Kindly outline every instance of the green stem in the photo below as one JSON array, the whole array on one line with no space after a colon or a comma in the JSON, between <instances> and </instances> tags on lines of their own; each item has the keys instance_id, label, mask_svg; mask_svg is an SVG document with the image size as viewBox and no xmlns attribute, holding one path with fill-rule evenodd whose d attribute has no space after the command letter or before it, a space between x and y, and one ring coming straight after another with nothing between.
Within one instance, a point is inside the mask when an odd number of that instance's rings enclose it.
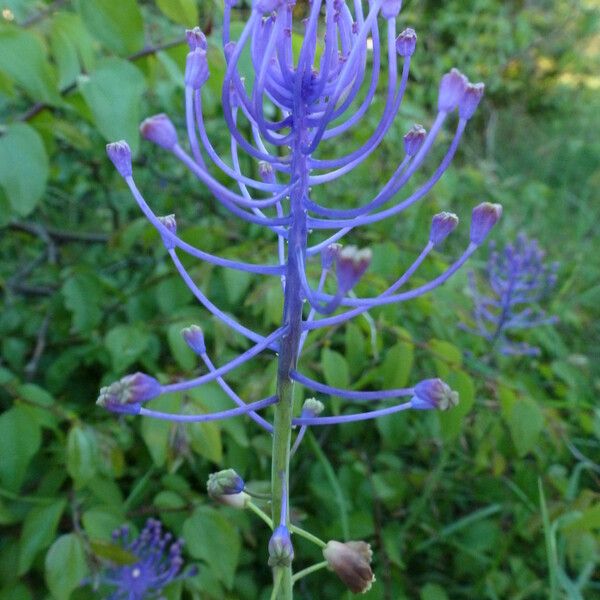
<instances>
[{"instance_id":1,"label":"green stem","mask_svg":"<svg viewBox=\"0 0 600 600\"><path fill-rule=\"evenodd\" d=\"M275 406L272 466L272 524L279 523L284 494L288 494L289 471L292 411L292 404L293 382L288 378L279 377L277 389L279 401ZM273 596L273 600L292 600L293 596L292 587L292 571L291 566L277 566L273 568L275 582L280 579L277 595ZM290 527L288 513L286 527Z\"/></svg>"},{"instance_id":2,"label":"green stem","mask_svg":"<svg viewBox=\"0 0 600 600\"><path fill-rule=\"evenodd\" d=\"M270 517L257 506L253 502L249 501L246 505L248 509L249 509L253 512L261 519L266 523L271 530L273 529L273 523Z\"/></svg>"},{"instance_id":3,"label":"green stem","mask_svg":"<svg viewBox=\"0 0 600 600\"><path fill-rule=\"evenodd\" d=\"M300 579L310 574L326 567L327 567L328 563L327 561L322 561L324 562L317 563L296 573L292 578L292 583L294 583Z\"/></svg>"},{"instance_id":4,"label":"green stem","mask_svg":"<svg viewBox=\"0 0 600 600\"><path fill-rule=\"evenodd\" d=\"M276 600L282 581L282 572L277 572L274 576L274 584L273 589L271 595L271 600Z\"/></svg>"},{"instance_id":5,"label":"green stem","mask_svg":"<svg viewBox=\"0 0 600 600\"><path fill-rule=\"evenodd\" d=\"M296 534L312 542L318 546L322 548L326 547L327 544L322 540L316 536L307 531L296 526L292 525L290 529L291 532Z\"/></svg>"}]
</instances>

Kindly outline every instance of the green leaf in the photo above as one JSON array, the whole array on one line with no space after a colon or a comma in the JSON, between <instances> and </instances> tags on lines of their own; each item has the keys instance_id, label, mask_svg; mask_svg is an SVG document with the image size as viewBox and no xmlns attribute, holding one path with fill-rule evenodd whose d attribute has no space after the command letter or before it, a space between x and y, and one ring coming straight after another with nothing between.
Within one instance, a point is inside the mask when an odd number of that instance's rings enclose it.
<instances>
[{"instance_id":1,"label":"green leaf","mask_svg":"<svg viewBox=\"0 0 600 600\"><path fill-rule=\"evenodd\" d=\"M205 423L193 423L189 425L187 430L189 434L190 444L193 450L200 455L217 464L220 464L223 458L223 450L221 438L221 430L219 424L215 422L209 422ZM204 407L198 400L194 400L189 412L195 414L201 414L211 412Z\"/></svg>"},{"instance_id":2,"label":"green leaf","mask_svg":"<svg viewBox=\"0 0 600 600\"><path fill-rule=\"evenodd\" d=\"M73 426L69 432L67 439L67 446L66 465L67 471L78 487L84 486L96 474L96 465L97 445L93 430L79 426Z\"/></svg>"},{"instance_id":3,"label":"green leaf","mask_svg":"<svg viewBox=\"0 0 600 600\"><path fill-rule=\"evenodd\" d=\"M191 556L206 561L211 570L228 589L232 587L238 562L241 545L239 535L235 528L227 518L212 508L201 506L196 509L193 515L183 523L183 537L186 543L186 547Z\"/></svg>"},{"instance_id":4,"label":"green leaf","mask_svg":"<svg viewBox=\"0 0 600 600\"><path fill-rule=\"evenodd\" d=\"M442 586L436 584L428 583L421 589L420 594L420 600L448 600L448 596L446 592Z\"/></svg>"},{"instance_id":5,"label":"green leaf","mask_svg":"<svg viewBox=\"0 0 600 600\"><path fill-rule=\"evenodd\" d=\"M413 362L413 345L406 342L398 342L387 351L385 359L379 370L383 378L383 389L404 387L408 382Z\"/></svg>"},{"instance_id":6,"label":"green leaf","mask_svg":"<svg viewBox=\"0 0 600 600\"><path fill-rule=\"evenodd\" d=\"M223 273L225 288L230 305L235 305L241 301L247 290L252 280L252 275L249 273L230 269L226 269Z\"/></svg>"},{"instance_id":7,"label":"green leaf","mask_svg":"<svg viewBox=\"0 0 600 600\"><path fill-rule=\"evenodd\" d=\"M110 58L102 61L89 77L83 76L79 78L79 88L93 116L94 121L99 131L108 142L124 139L130 144L133 153L137 151L139 140L138 128L140 119L140 107L142 96L146 87L145 79L141 72L133 65L125 60L114 58Z\"/></svg>"},{"instance_id":8,"label":"green leaf","mask_svg":"<svg viewBox=\"0 0 600 600\"><path fill-rule=\"evenodd\" d=\"M144 34L142 14L136 0L77 0L77 9L89 31L108 48L123 56L136 52L144 46Z\"/></svg>"},{"instance_id":9,"label":"green leaf","mask_svg":"<svg viewBox=\"0 0 600 600\"><path fill-rule=\"evenodd\" d=\"M45 565L46 582L51 593L58 600L68 600L72 591L79 587L88 570L82 540L75 534L67 534L58 538L51 547L46 556Z\"/></svg>"},{"instance_id":10,"label":"green leaf","mask_svg":"<svg viewBox=\"0 0 600 600\"><path fill-rule=\"evenodd\" d=\"M62 100L58 92L55 73L47 59L44 46L40 38L32 32L12 26L1 26L0 31L0 69L16 82L35 101L58 106L62 104Z\"/></svg>"},{"instance_id":11,"label":"green leaf","mask_svg":"<svg viewBox=\"0 0 600 600\"><path fill-rule=\"evenodd\" d=\"M107 560L118 565L132 565L140 561L139 557L134 554L127 551L118 545L104 540L91 540L90 545L95 555L100 558Z\"/></svg>"},{"instance_id":12,"label":"green leaf","mask_svg":"<svg viewBox=\"0 0 600 600\"><path fill-rule=\"evenodd\" d=\"M73 83L82 70L88 71L92 70L94 63L93 40L84 25L79 15L66 12L57 12L52 19L50 35L50 42L54 58L58 69L59 79L59 86L63 88Z\"/></svg>"},{"instance_id":13,"label":"green leaf","mask_svg":"<svg viewBox=\"0 0 600 600\"><path fill-rule=\"evenodd\" d=\"M157 5L162 12L169 18L175 22L189 28L196 26L198 22L198 13L196 4L196 0L157 0Z\"/></svg>"},{"instance_id":14,"label":"green leaf","mask_svg":"<svg viewBox=\"0 0 600 600\"><path fill-rule=\"evenodd\" d=\"M471 377L463 371L455 371L445 377L446 382L451 388L459 393L459 405L446 411L438 411L438 415L442 429L442 434L445 440L453 440L460 434L465 417L471 410L475 402L475 385Z\"/></svg>"},{"instance_id":15,"label":"green leaf","mask_svg":"<svg viewBox=\"0 0 600 600\"><path fill-rule=\"evenodd\" d=\"M111 355L113 370L118 373L123 373L134 363L138 360L147 349L150 339L150 335L139 327L128 325L118 325L109 331L105 338L105 346Z\"/></svg>"},{"instance_id":16,"label":"green leaf","mask_svg":"<svg viewBox=\"0 0 600 600\"><path fill-rule=\"evenodd\" d=\"M31 508L24 521L21 536L20 544L18 572L19 576L25 574L30 568L38 552L48 547L55 537L57 526L66 504L66 500L60 500L49 505Z\"/></svg>"},{"instance_id":17,"label":"green leaf","mask_svg":"<svg viewBox=\"0 0 600 600\"><path fill-rule=\"evenodd\" d=\"M20 216L25 216L31 213L44 193L48 176L48 158L42 141L37 131L25 123L17 123L7 126L0 138L0 185L3 189L13 210Z\"/></svg>"},{"instance_id":18,"label":"green leaf","mask_svg":"<svg viewBox=\"0 0 600 600\"><path fill-rule=\"evenodd\" d=\"M170 433L172 428L172 423L163 420L146 418L142 420L141 427L141 434L154 463L157 467L161 467L165 464L167 457ZM150 401L147 403L147 407L155 410L167 412L177 412L180 407L180 398L178 394L168 394Z\"/></svg>"},{"instance_id":19,"label":"green leaf","mask_svg":"<svg viewBox=\"0 0 600 600\"><path fill-rule=\"evenodd\" d=\"M98 280L92 273L76 273L64 282L61 292L64 298L65 307L72 312L72 328L78 332L87 332L97 326L100 322L102 318L102 312L98 302L100 287Z\"/></svg>"},{"instance_id":20,"label":"green leaf","mask_svg":"<svg viewBox=\"0 0 600 600\"><path fill-rule=\"evenodd\" d=\"M167 335L170 349L174 358L184 371L192 371L197 365L199 360L197 356L189 347L181 334L182 329L190 325L190 322L179 322L169 326Z\"/></svg>"},{"instance_id":21,"label":"green leaf","mask_svg":"<svg viewBox=\"0 0 600 600\"><path fill-rule=\"evenodd\" d=\"M40 427L32 421L27 411L18 406L12 408L0 415L0 483L11 491L18 491L22 484L30 461L40 448L41 440Z\"/></svg>"},{"instance_id":22,"label":"green leaf","mask_svg":"<svg viewBox=\"0 0 600 600\"><path fill-rule=\"evenodd\" d=\"M82 523L86 532L90 538L99 541L107 541L111 540L112 532L120 526L126 518L123 512L117 509L112 509L100 507L96 507L84 512L82 516Z\"/></svg>"},{"instance_id":23,"label":"green leaf","mask_svg":"<svg viewBox=\"0 0 600 600\"><path fill-rule=\"evenodd\" d=\"M325 348L322 353L321 358L325 380L328 385L335 387L346 388L349 386L350 378L348 365L346 359L338 352Z\"/></svg>"},{"instance_id":24,"label":"green leaf","mask_svg":"<svg viewBox=\"0 0 600 600\"><path fill-rule=\"evenodd\" d=\"M461 367L462 363L462 352L460 348L446 341L436 339L432 339L429 343L430 350L433 357L437 375L444 380L453 370Z\"/></svg>"},{"instance_id":25,"label":"green leaf","mask_svg":"<svg viewBox=\"0 0 600 600\"><path fill-rule=\"evenodd\" d=\"M355 376L361 373L366 362L366 354L364 337L359 327L353 323L349 323L346 327L345 338L345 354L351 374Z\"/></svg>"},{"instance_id":26,"label":"green leaf","mask_svg":"<svg viewBox=\"0 0 600 600\"><path fill-rule=\"evenodd\" d=\"M540 435L544 427L544 417L541 409L537 403L531 398L520 398L513 406L508 418L508 426L519 457L523 457L528 453L536 446Z\"/></svg>"}]
</instances>

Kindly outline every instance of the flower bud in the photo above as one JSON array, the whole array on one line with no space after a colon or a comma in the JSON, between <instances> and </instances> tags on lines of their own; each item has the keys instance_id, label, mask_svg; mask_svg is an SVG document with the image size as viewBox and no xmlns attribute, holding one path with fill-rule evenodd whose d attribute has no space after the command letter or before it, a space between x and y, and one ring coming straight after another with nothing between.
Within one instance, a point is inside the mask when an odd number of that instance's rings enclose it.
<instances>
[{"instance_id":1,"label":"flower bud","mask_svg":"<svg viewBox=\"0 0 600 600\"><path fill-rule=\"evenodd\" d=\"M405 135L403 139L405 152L409 156L414 156L420 149L425 139L427 132L421 125L415 123Z\"/></svg>"},{"instance_id":2,"label":"flower bud","mask_svg":"<svg viewBox=\"0 0 600 600\"><path fill-rule=\"evenodd\" d=\"M214 473L210 474L207 483L207 490L209 495L214 498L221 496L233 495L238 494L244 490L245 484L243 479L239 476L235 470L231 469L227 469Z\"/></svg>"},{"instance_id":3,"label":"flower bud","mask_svg":"<svg viewBox=\"0 0 600 600\"><path fill-rule=\"evenodd\" d=\"M455 229L459 222L459 220L456 214L447 212L442 212L435 215L432 219L430 234L430 241L436 246L442 243L451 232Z\"/></svg>"},{"instance_id":4,"label":"flower bud","mask_svg":"<svg viewBox=\"0 0 600 600\"><path fill-rule=\"evenodd\" d=\"M381 8L381 14L383 18L388 19L395 18L399 13L401 9L402 1L400 0L383 0Z\"/></svg>"},{"instance_id":5,"label":"flower bud","mask_svg":"<svg viewBox=\"0 0 600 600\"><path fill-rule=\"evenodd\" d=\"M466 77L454 67L450 72L445 74L440 81L438 103L438 110L445 112L450 112L456 108L463 97L468 81Z\"/></svg>"},{"instance_id":6,"label":"flower bud","mask_svg":"<svg viewBox=\"0 0 600 600\"><path fill-rule=\"evenodd\" d=\"M266 183L275 183L275 176L272 164L266 161L259 161L258 165L258 169L259 175L262 181Z\"/></svg>"},{"instance_id":7,"label":"flower bud","mask_svg":"<svg viewBox=\"0 0 600 600\"><path fill-rule=\"evenodd\" d=\"M411 28L407 28L399 34L396 40L396 50L399 56L404 57L409 57L413 55L416 47L417 40L417 36L415 30Z\"/></svg>"},{"instance_id":8,"label":"flower bud","mask_svg":"<svg viewBox=\"0 0 600 600\"><path fill-rule=\"evenodd\" d=\"M294 551L289 532L285 525L279 525L272 534L268 545L269 555L268 564L272 567L289 567L292 563L294 556Z\"/></svg>"},{"instance_id":9,"label":"flower bud","mask_svg":"<svg viewBox=\"0 0 600 600\"><path fill-rule=\"evenodd\" d=\"M203 355L206 351L206 345L202 329L196 325L192 325L181 330L181 333L188 346L198 355Z\"/></svg>"},{"instance_id":10,"label":"flower bud","mask_svg":"<svg viewBox=\"0 0 600 600\"><path fill-rule=\"evenodd\" d=\"M322 250L321 255L322 268L327 270L331 268L332 264L336 261L342 249L342 245L338 243L332 243Z\"/></svg>"},{"instance_id":11,"label":"flower bud","mask_svg":"<svg viewBox=\"0 0 600 600\"><path fill-rule=\"evenodd\" d=\"M206 38L204 34L200 28L196 26L192 29L188 29L185 33L187 42L191 51L196 50L194 49L199 48L203 50L207 50L207 42Z\"/></svg>"},{"instance_id":12,"label":"flower bud","mask_svg":"<svg viewBox=\"0 0 600 600\"><path fill-rule=\"evenodd\" d=\"M370 565L372 558L372 552L369 544L362 541L352 541L344 543L333 541L329 541L323 551L323 555L327 561L329 568L333 570L347 587L354 593L363 593L369 590L375 578Z\"/></svg>"},{"instance_id":13,"label":"flower bud","mask_svg":"<svg viewBox=\"0 0 600 600\"><path fill-rule=\"evenodd\" d=\"M199 47L192 50L187 56L186 61L185 78L184 76L185 85L195 90L199 89L205 84L209 77L209 70L206 51Z\"/></svg>"},{"instance_id":14,"label":"flower bud","mask_svg":"<svg viewBox=\"0 0 600 600\"><path fill-rule=\"evenodd\" d=\"M259 12L264 15L266 15L276 11L282 4L282 0L255 0L254 4L254 8Z\"/></svg>"},{"instance_id":15,"label":"flower bud","mask_svg":"<svg viewBox=\"0 0 600 600\"><path fill-rule=\"evenodd\" d=\"M413 409L420 410L431 410L433 409L446 410L457 405L459 401L459 394L448 386L445 382L438 378L422 380L414 388L414 395L411 400L411 405Z\"/></svg>"},{"instance_id":16,"label":"flower bud","mask_svg":"<svg viewBox=\"0 0 600 600\"><path fill-rule=\"evenodd\" d=\"M305 416L317 416L323 412L324 408L324 404L314 398L310 398L305 400L302 409L302 414Z\"/></svg>"},{"instance_id":17,"label":"flower bud","mask_svg":"<svg viewBox=\"0 0 600 600\"><path fill-rule=\"evenodd\" d=\"M337 257L336 264L336 271L339 287L342 292L346 292L354 287L360 279L370 264L372 257L372 253L370 249L365 249L359 250L354 246L348 246L341 249Z\"/></svg>"},{"instance_id":18,"label":"flower bud","mask_svg":"<svg viewBox=\"0 0 600 600\"><path fill-rule=\"evenodd\" d=\"M483 96L485 87L483 83L471 84L473 83L468 83L460 100L458 105L459 115L461 118L470 119L474 113L480 101Z\"/></svg>"},{"instance_id":19,"label":"flower bud","mask_svg":"<svg viewBox=\"0 0 600 600\"><path fill-rule=\"evenodd\" d=\"M160 113L144 120L140 126L140 130L142 137L168 150L172 150L178 142L177 134L174 125L166 114Z\"/></svg>"},{"instance_id":20,"label":"flower bud","mask_svg":"<svg viewBox=\"0 0 600 600\"><path fill-rule=\"evenodd\" d=\"M488 202L484 202L475 207L472 212L470 236L471 242L477 245L481 245L491 230L499 220L502 214L502 206L499 204L493 204Z\"/></svg>"},{"instance_id":21,"label":"flower bud","mask_svg":"<svg viewBox=\"0 0 600 600\"><path fill-rule=\"evenodd\" d=\"M128 405L138 405L161 394L161 385L156 379L138 371L137 373L126 376L106 387L101 387L96 404L109 409L122 407Z\"/></svg>"},{"instance_id":22,"label":"flower bud","mask_svg":"<svg viewBox=\"0 0 600 600\"><path fill-rule=\"evenodd\" d=\"M105 145L106 146L106 151L109 158L121 176L125 178L132 175L132 170L131 151L129 146L126 141L122 140Z\"/></svg>"},{"instance_id":23,"label":"flower bud","mask_svg":"<svg viewBox=\"0 0 600 600\"><path fill-rule=\"evenodd\" d=\"M230 60L236 48L237 42L232 40L225 44L223 48L223 52L227 63L229 63Z\"/></svg>"},{"instance_id":24,"label":"flower bud","mask_svg":"<svg viewBox=\"0 0 600 600\"><path fill-rule=\"evenodd\" d=\"M168 231L174 235L176 235L177 231L177 225L175 215L171 214L172 215L161 216L157 218L165 227ZM161 231L161 236L165 247L169 250L175 248L175 243L171 240L165 235Z\"/></svg>"}]
</instances>

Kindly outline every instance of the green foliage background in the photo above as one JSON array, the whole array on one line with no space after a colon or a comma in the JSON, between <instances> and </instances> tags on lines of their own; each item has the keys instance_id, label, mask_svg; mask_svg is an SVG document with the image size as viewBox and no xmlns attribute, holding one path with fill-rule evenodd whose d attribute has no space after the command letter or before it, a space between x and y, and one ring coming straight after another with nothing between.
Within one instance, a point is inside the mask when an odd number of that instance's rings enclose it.
<instances>
[{"instance_id":1,"label":"green foliage background","mask_svg":"<svg viewBox=\"0 0 600 600\"><path fill-rule=\"evenodd\" d=\"M600 229L599 55L598 6L591 0L414 0L405 3L400 22L418 30L419 44L408 96L391 134L365 166L324 191L328 200L351 206L368 198L399 161L402 133L415 121L428 125L434 112L437 79L452 65L486 84L486 97L450 170L427 199L400 218L359 232L353 241L373 247L375 261L361 285L363 293L381 291L415 255L426 236L431 214L450 209L463 218L463 226L420 272L414 283L439 273L466 242L469 210L483 199L502 203L506 212L493 237L502 244L522 230L539 239L550 259L561 261L559 285L548 306L561 323L529 333L526 340L543 348L541 357L487 360L485 343L456 328L470 311L465 271L440 290L415 302L372 312L372 319L315 335L308 343L301 370L332 384L366 388L401 386L432 375L444 376L461 394L461 407L446 414L416 414L316 431L293 461L291 487L294 520L325 539L366 539L374 546L377 583L364 598L392 600L599 598L600 359ZM77 584L115 551L108 543L112 529L126 521L139 528L150 514L186 540L187 562L199 564L199 575L168 590L168 597L251 600L269 597L270 574L266 565L267 530L250 515L216 507L206 497L204 483L211 470L233 466L256 490L268 484L270 440L246 420L182 427L136 418L118 418L95 407L97 388L137 368L172 380L197 370L195 358L180 340L179 329L194 322L205 328L212 357L221 365L246 346L205 313L177 277L155 232L143 219L104 154L105 142L126 137L136 153L136 176L159 215L175 211L185 239L217 254L267 260L274 248L256 227L234 222L182 168L162 152L138 141L137 124L143 117L164 110L183 129L182 72L186 51L181 28L198 24L210 34L211 77L205 97L208 130L218 148L228 147L218 100L224 64L218 49L221 3L189 0L5 0L0 27L0 283L4 297L0 328L0 600L98 597ZM256 329L266 330L277 323L282 309L278 283L188 262L192 274L214 301ZM230 382L245 399L257 399L273 388L276 365L264 358L235 371ZM185 397L171 396L153 402L160 409L216 410L229 405L219 389L210 385ZM346 593L333 575L321 571L298 584L297 598L344 598ZM381 95L347 144L359 143L376 124L383 100ZM298 568L319 559L319 552L299 538L295 543ZM334 413L352 410L337 399L326 400ZM484 250L470 264L474 269L486 260Z\"/></svg>"}]
</instances>

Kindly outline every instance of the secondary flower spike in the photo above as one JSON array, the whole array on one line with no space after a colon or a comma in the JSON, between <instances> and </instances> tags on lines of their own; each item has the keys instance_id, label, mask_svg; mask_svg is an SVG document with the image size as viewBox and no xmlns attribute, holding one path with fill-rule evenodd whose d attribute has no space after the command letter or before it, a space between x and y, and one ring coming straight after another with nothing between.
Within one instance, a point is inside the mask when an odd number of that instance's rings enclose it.
<instances>
[{"instance_id":1,"label":"secondary flower spike","mask_svg":"<svg viewBox=\"0 0 600 600\"><path fill-rule=\"evenodd\" d=\"M380 271L371 279L381 286L377 295L358 296L354 291L371 263L372 250L344 243L349 233L364 241L374 236L357 232L370 225L391 218L395 239L407 235L401 214L425 198L449 167L484 92L483 84L470 82L457 68L439 76L438 106L422 118L427 128L406 121L403 101L412 91L411 64L423 60L414 29L398 30L402 0L311 0L298 10L285 0L253 0L243 14L246 20L240 29L236 0L225 0L222 26L215 27L222 39L223 65L220 104L228 141L215 144L203 111L210 62L216 44L196 28L185 32L190 51L185 62L184 115L172 121L163 113L147 119L141 125L142 137L167 150L198 182L199 188L226 212L236 235L244 236L243 223L253 224L252 237L264 233L255 255L271 245L272 253L262 261L223 257L192 244L183 219L178 227L174 216L161 217L134 178L129 147L125 141L107 145L107 153L144 216L159 233L174 268L206 312L243 341L245 350L221 362L211 360L201 328L190 326L181 332L186 343L199 357L197 372L164 384L144 375L137 386L127 379L102 389L98 403L112 410L180 423L197 423L242 416L250 418L272 438L271 521L275 526L269 545L269 558L279 590L275 589L276 600L292 599L292 527L288 515L289 465L309 427L337 425L377 418L408 410L449 409L458 401L457 394L439 379L428 379L405 388L379 390L333 387L303 375L302 351L313 331L340 326L374 308L406 302L433 291L451 279L483 242L501 215L501 206L485 202L473 211L469 244L437 275L426 282L417 271L458 225L458 216L447 212L436 214L418 252L397 263L409 265L384 283ZM271 331L245 321L242 309L230 313L211 298L190 259L250 274L276 278L276 292L282 294L280 326ZM182 394L211 382L220 387L233 408L198 414L161 412L141 405L144 401L166 393ZM368 545L363 542L329 542L325 555L330 565L352 590L363 591L373 582ZM267 353L276 363L277 380L273 396L242 398L231 375ZM257 509L235 475L228 474L211 481L210 492L218 501L242 508ZM388 181L380 181L380 147L394 126L406 131ZM347 202L334 183L364 165L371 169L373 182L363 179ZM326 398L307 401L302 408L294 404L294 385L306 387L309 395L321 394L342 399L333 414ZM363 412L346 409L349 403L376 404ZM337 337L317 335L313 343L337 343ZM383 107L376 124L369 113L375 104ZM253 395L256 386L239 385ZM187 135L177 135L180 122Z\"/></svg>"}]
</instances>

